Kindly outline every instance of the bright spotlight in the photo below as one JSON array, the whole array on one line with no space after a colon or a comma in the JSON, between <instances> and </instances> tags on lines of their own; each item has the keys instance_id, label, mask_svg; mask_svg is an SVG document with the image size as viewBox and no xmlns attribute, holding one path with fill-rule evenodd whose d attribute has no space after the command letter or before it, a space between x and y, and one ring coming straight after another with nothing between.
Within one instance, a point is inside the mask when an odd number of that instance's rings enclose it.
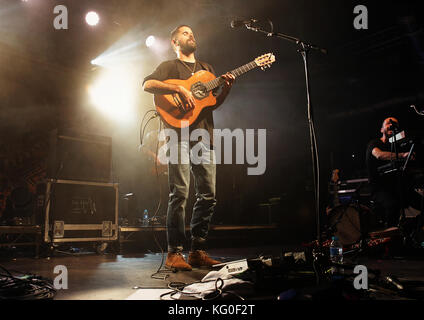
<instances>
[{"instance_id":1,"label":"bright spotlight","mask_svg":"<svg viewBox=\"0 0 424 320\"><path fill-rule=\"evenodd\" d=\"M102 73L96 81L91 86L87 88L92 104L101 112L113 119L121 121L131 121L134 117L134 109L136 93L138 89L136 86L137 82L135 75L131 73L131 70L109 70Z\"/></svg>"},{"instance_id":2,"label":"bright spotlight","mask_svg":"<svg viewBox=\"0 0 424 320\"><path fill-rule=\"evenodd\" d=\"M147 37L146 42L146 46L149 47L153 46L155 42L155 40L156 40L154 36L150 35L152 36Z\"/></svg>"},{"instance_id":3,"label":"bright spotlight","mask_svg":"<svg viewBox=\"0 0 424 320\"><path fill-rule=\"evenodd\" d=\"M100 19L97 13L93 11L91 11L87 13L85 19L88 25L93 26L97 25Z\"/></svg>"}]
</instances>

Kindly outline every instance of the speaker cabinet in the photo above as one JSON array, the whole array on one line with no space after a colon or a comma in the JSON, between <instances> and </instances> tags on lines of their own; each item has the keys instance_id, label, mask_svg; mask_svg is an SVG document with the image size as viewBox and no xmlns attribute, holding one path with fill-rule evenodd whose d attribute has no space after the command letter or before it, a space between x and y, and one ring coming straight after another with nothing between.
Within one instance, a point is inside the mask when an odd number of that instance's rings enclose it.
<instances>
[{"instance_id":1,"label":"speaker cabinet","mask_svg":"<svg viewBox=\"0 0 424 320\"><path fill-rule=\"evenodd\" d=\"M73 129L55 129L50 136L50 145L47 174L47 177L53 179L74 180L104 182L111 182L112 143L112 138L84 133Z\"/></svg>"}]
</instances>

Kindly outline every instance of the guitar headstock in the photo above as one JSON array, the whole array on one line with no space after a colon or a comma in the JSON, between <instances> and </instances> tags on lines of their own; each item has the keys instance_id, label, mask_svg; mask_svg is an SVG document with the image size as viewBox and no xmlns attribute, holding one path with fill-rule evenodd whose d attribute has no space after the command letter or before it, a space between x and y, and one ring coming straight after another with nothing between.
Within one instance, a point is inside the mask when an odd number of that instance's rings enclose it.
<instances>
[{"instance_id":1,"label":"guitar headstock","mask_svg":"<svg viewBox=\"0 0 424 320\"><path fill-rule=\"evenodd\" d=\"M271 53L267 53L256 58L254 61L257 65L259 68L260 66L262 70L265 70L267 68L271 67L272 63L275 62L275 56Z\"/></svg>"},{"instance_id":2,"label":"guitar headstock","mask_svg":"<svg viewBox=\"0 0 424 320\"><path fill-rule=\"evenodd\" d=\"M336 183L337 183L340 178L339 177L339 171L340 173L339 169L334 169L332 172L331 182Z\"/></svg>"}]
</instances>

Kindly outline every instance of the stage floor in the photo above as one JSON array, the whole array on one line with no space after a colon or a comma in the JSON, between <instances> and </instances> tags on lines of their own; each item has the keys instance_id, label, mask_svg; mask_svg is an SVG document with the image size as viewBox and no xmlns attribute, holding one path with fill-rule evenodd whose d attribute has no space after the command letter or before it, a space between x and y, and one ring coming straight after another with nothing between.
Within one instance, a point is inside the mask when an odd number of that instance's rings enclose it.
<instances>
[{"instance_id":1,"label":"stage floor","mask_svg":"<svg viewBox=\"0 0 424 320\"><path fill-rule=\"evenodd\" d=\"M211 270L195 268L191 272L161 273L157 276L169 275L166 280L154 279L150 276L157 271L161 264L162 253L144 253L110 254L98 255L94 253L84 253L74 254L55 252L53 256L36 258L18 257L0 260L0 265L9 270L14 270L26 273L30 273L52 279L59 275L54 273L55 266L61 265L66 266L68 273L68 289L58 290L54 299L59 300L123 300L136 293L134 287L149 288L162 288L166 289L169 282L179 282L190 283L201 280ZM218 249L208 251L212 257L224 262L248 258L255 258L261 255L281 255L281 248L271 246L270 247L252 248ZM188 252L183 253L188 257Z\"/></svg>"},{"instance_id":2,"label":"stage floor","mask_svg":"<svg viewBox=\"0 0 424 320\"><path fill-rule=\"evenodd\" d=\"M55 266L61 265L66 267L68 271L68 289L57 290L55 300L113 300L138 299L137 290L158 289L166 289L169 282L182 282L188 284L202 279L211 270L194 268L191 272L163 273L159 275L168 275L167 279L155 279L151 277L158 269L161 264L162 254L150 252L144 253L105 254L101 255L87 252L75 254L56 252L50 257L31 258L17 256L8 258L4 257L0 260L0 265L7 269L33 274L52 279L59 275L54 273ZM424 282L424 262L423 258L393 257L384 259L376 257L364 257L357 258L356 263L365 265L368 269L379 269L382 275L394 276L401 281L416 282ZM242 259L252 259L261 256L280 256L282 252L293 251L301 249L294 247L265 246L261 247L225 248L209 250L210 255L216 259L226 262ZM378 300L397 299L405 299L401 296L375 293L372 298ZM269 296L265 299L276 300L278 296ZM420 290L424 290L424 284ZM264 299L263 295L260 299Z\"/></svg>"}]
</instances>

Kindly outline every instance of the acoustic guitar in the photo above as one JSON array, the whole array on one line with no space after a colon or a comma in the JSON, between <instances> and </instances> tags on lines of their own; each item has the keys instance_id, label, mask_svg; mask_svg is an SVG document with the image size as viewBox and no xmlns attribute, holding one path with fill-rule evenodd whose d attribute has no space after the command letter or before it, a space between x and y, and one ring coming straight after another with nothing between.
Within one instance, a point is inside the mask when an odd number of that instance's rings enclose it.
<instances>
[{"instance_id":1,"label":"acoustic guitar","mask_svg":"<svg viewBox=\"0 0 424 320\"><path fill-rule=\"evenodd\" d=\"M157 110L163 120L171 126L177 128L181 128L189 126L194 123L199 116L203 109L216 106L217 101L213 91L220 87L224 82L223 78L219 77L217 78L210 72L202 70L197 72L187 80L170 79L163 81L166 83L180 85L192 92L195 102L194 108L187 111L184 110L182 102L178 94L154 95L154 101ZM237 77L258 67L264 70L269 67L275 61L275 57L271 52L260 56L248 63L234 70L229 72L236 77Z\"/></svg>"}]
</instances>

